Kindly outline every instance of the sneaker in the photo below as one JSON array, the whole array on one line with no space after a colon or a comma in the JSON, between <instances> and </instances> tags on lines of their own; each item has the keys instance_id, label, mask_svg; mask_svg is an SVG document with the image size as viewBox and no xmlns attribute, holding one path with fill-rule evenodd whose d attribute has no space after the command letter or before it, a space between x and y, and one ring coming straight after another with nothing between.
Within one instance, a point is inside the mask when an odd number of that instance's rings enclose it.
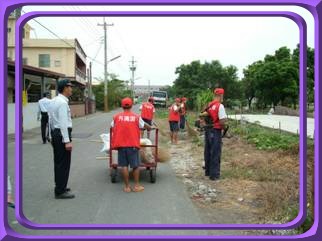
<instances>
[{"instance_id":1,"label":"sneaker","mask_svg":"<svg viewBox=\"0 0 322 241\"><path fill-rule=\"evenodd\" d=\"M71 199L75 198L75 195L69 192L65 192L61 194L56 195L58 194L55 194L55 198L58 199Z\"/></svg>"}]
</instances>

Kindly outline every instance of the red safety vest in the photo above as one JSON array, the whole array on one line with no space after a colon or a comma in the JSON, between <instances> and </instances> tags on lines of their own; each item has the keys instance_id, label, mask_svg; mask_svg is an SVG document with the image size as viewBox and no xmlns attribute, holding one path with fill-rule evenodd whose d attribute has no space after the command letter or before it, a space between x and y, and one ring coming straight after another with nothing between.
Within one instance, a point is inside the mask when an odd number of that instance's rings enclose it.
<instances>
[{"instance_id":1,"label":"red safety vest","mask_svg":"<svg viewBox=\"0 0 322 241\"><path fill-rule=\"evenodd\" d=\"M154 109L154 108L153 104L152 104L148 102L144 103L142 105L141 113L141 117L148 120L152 120L153 119L154 111L153 113Z\"/></svg>"},{"instance_id":2,"label":"red safety vest","mask_svg":"<svg viewBox=\"0 0 322 241\"><path fill-rule=\"evenodd\" d=\"M220 125L218 113L219 113L219 108L221 103L218 101L213 101L209 103L208 107L209 107L208 111L207 111L212 119L214 124L213 127L213 128L218 129L222 129L222 126Z\"/></svg>"},{"instance_id":3,"label":"red safety vest","mask_svg":"<svg viewBox=\"0 0 322 241\"><path fill-rule=\"evenodd\" d=\"M121 112L123 113L116 114L113 118L114 122L114 126L112 129L112 148L115 149L122 147L133 147L140 148L140 137L139 120L140 116L132 112Z\"/></svg>"},{"instance_id":4,"label":"red safety vest","mask_svg":"<svg viewBox=\"0 0 322 241\"><path fill-rule=\"evenodd\" d=\"M179 122L180 118L180 116L179 112L175 112L174 109L174 105L176 104L174 104L170 107L169 112L169 116L168 120L171 121L175 121Z\"/></svg>"}]
</instances>

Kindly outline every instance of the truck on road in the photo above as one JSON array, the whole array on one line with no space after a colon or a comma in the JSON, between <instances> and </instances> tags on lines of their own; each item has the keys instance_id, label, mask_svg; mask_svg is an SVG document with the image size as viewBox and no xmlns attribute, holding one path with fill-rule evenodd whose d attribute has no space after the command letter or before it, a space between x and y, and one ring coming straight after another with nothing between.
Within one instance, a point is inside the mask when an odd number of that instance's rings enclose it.
<instances>
[{"instance_id":1,"label":"truck on road","mask_svg":"<svg viewBox=\"0 0 322 241\"><path fill-rule=\"evenodd\" d=\"M168 95L166 91L152 91L150 95L152 98L153 96L154 101L154 105L157 106L166 107L167 102L168 98Z\"/></svg>"}]
</instances>

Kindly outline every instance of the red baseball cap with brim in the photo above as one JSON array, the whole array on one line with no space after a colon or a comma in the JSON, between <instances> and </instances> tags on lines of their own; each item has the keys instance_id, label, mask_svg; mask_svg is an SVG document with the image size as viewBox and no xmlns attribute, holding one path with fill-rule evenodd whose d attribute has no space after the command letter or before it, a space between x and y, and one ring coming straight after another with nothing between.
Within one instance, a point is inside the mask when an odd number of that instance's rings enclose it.
<instances>
[{"instance_id":1,"label":"red baseball cap with brim","mask_svg":"<svg viewBox=\"0 0 322 241\"><path fill-rule=\"evenodd\" d=\"M175 102L180 102L180 98L175 98Z\"/></svg>"},{"instance_id":2,"label":"red baseball cap with brim","mask_svg":"<svg viewBox=\"0 0 322 241\"><path fill-rule=\"evenodd\" d=\"M154 99L152 96L148 98L148 101L152 101L153 103Z\"/></svg>"},{"instance_id":3,"label":"red baseball cap with brim","mask_svg":"<svg viewBox=\"0 0 322 241\"><path fill-rule=\"evenodd\" d=\"M186 101L188 99L186 97L182 97L181 99L182 101Z\"/></svg>"},{"instance_id":4,"label":"red baseball cap with brim","mask_svg":"<svg viewBox=\"0 0 322 241\"><path fill-rule=\"evenodd\" d=\"M121 105L123 107L131 107L133 104L133 102L131 98L127 97L123 99L122 98Z\"/></svg>"},{"instance_id":5,"label":"red baseball cap with brim","mask_svg":"<svg viewBox=\"0 0 322 241\"><path fill-rule=\"evenodd\" d=\"M219 95L224 94L224 89L222 88L217 88L214 90L214 94Z\"/></svg>"}]
</instances>

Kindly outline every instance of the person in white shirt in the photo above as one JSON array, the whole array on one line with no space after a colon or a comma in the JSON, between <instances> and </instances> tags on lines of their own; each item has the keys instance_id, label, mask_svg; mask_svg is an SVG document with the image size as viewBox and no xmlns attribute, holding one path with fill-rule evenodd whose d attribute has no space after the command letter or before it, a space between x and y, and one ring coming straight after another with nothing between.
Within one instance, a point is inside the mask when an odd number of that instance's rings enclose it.
<instances>
[{"instance_id":1,"label":"person in white shirt","mask_svg":"<svg viewBox=\"0 0 322 241\"><path fill-rule=\"evenodd\" d=\"M69 100L68 99L72 94L72 85L70 81L66 79L58 81L58 89L59 95L54 98L50 104L48 112L49 114L49 124L51 131L52 142L54 157L54 163L55 185L55 199L68 199L76 197L67 186L69 176L71 160L72 142L71 136L72 128L72 123L70 109L68 104Z\"/></svg>"},{"instance_id":2,"label":"person in white shirt","mask_svg":"<svg viewBox=\"0 0 322 241\"><path fill-rule=\"evenodd\" d=\"M50 93L46 92L43 94L43 98L38 101L38 108L37 119L39 122L40 118L40 114L41 116L41 132L43 144L46 144L46 141L50 141L49 137L48 118L48 107L51 101L52 100L48 98Z\"/></svg>"},{"instance_id":3,"label":"person in white shirt","mask_svg":"<svg viewBox=\"0 0 322 241\"><path fill-rule=\"evenodd\" d=\"M8 189L7 194L7 201L8 207L15 208L14 199L13 201L12 192L12 188L10 179L10 175L9 177L8 175L7 180Z\"/></svg>"}]
</instances>

